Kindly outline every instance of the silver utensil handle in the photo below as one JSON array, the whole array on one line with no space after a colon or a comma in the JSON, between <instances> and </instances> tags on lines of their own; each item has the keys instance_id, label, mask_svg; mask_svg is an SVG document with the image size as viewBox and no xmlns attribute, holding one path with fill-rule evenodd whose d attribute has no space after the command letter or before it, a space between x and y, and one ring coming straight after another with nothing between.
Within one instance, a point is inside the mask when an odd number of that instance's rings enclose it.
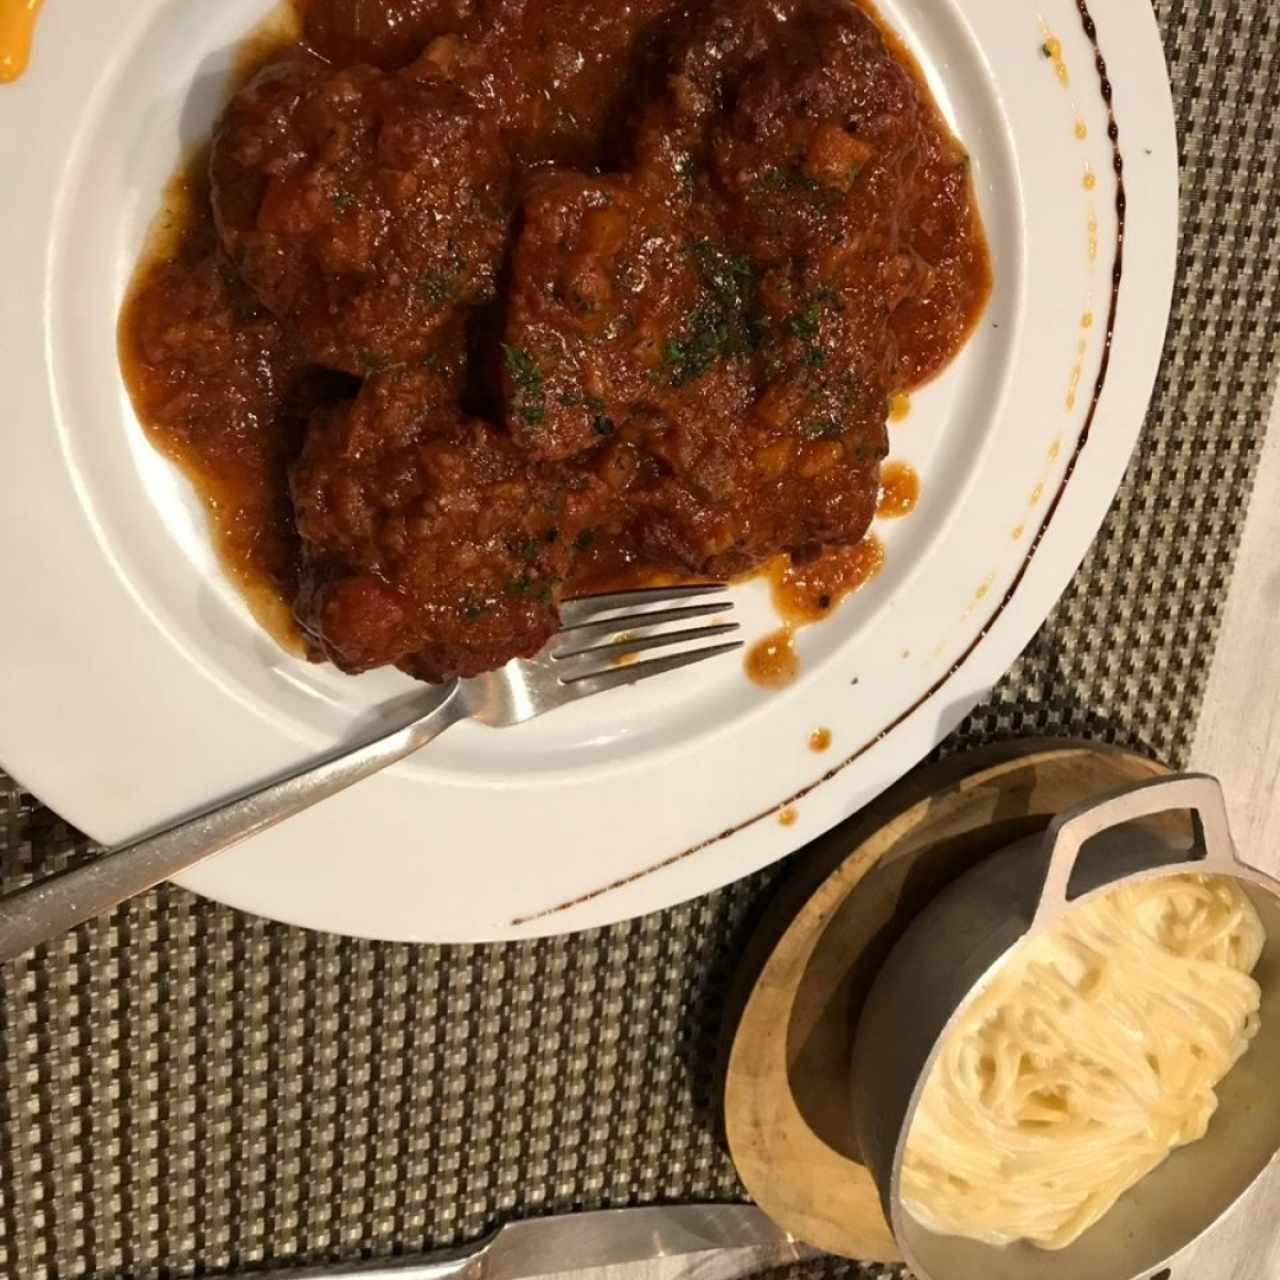
<instances>
[{"instance_id":1,"label":"silver utensil handle","mask_svg":"<svg viewBox=\"0 0 1280 1280\"><path fill-rule=\"evenodd\" d=\"M0 962L14 958L34 946L108 910L201 861L308 808L418 750L466 714L456 681L438 704L422 716L388 734L353 749L341 750L187 819L102 854L86 864L69 869L0 898Z\"/></svg>"},{"instance_id":2,"label":"silver utensil handle","mask_svg":"<svg viewBox=\"0 0 1280 1280\"><path fill-rule=\"evenodd\" d=\"M1032 928L1051 922L1067 907L1070 878L1083 847L1089 839L1112 827L1144 817L1181 809L1190 810L1194 820L1197 845L1186 861L1199 861L1201 871L1235 874L1240 868L1220 783L1210 775L1189 773L1151 779L1126 787L1100 799L1087 801L1059 815L1049 826L1050 859Z\"/></svg>"},{"instance_id":3,"label":"silver utensil handle","mask_svg":"<svg viewBox=\"0 0 1280 1280\"><path fill-rule=\"evenodd\" d=\"M250 1280L467 1280L473 1276L478 1276L481 1269L478 1265L488 1241L455 1250L444 1250L421 1257L366 1260L330 1266L277 1269L254 1274Z\"/></svg>"}]
</instances>

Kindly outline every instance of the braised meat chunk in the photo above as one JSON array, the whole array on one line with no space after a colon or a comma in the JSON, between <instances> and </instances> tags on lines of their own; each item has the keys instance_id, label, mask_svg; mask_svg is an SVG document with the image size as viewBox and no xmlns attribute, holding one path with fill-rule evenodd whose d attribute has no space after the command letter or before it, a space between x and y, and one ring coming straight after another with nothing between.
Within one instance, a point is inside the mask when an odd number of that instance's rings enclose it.
<instances>
[{"instance_id":1,"label":"braised meat chunk","mask_svg":"<svg viewBox=\"0 0 1280 1280\"><path fill-rule=\"evenodd\" d=\"M750 356L748 281L708 237L716 231L714 219L683 196L629 175L601 178L558 173L540 181L524 203L524 225L515 254L504 351L506 420L514 438L539 457L560 458L597 446L638 417L676 418L702 398L691 386L717 359Z\"/></svg>"},{"instance_id":2,"label":"braised meat chunk","mask_svg":"<svg viewBox=\"0 0 1280 1280\"><path fill-rule=\"evenodd\" d=\"M189 228L140 271L121 325L121 350L135 404L153 436L196 480L235 574L302 627L312 655L354 672L389 663L431 681L474 674L537 651L556 627L560 595L623 585L650 573L723 577L751 571L783 552L810 566L825 547L854 560L876 512L890 398L934 376L958 351L990 292L989 263L964 149L951 137L912 62L870 10L845 0L306 0L303 42L260 71L231 100L213 136L206 191L194 188Z\"/></svg>"},{"instance_id":3,"label":"braised meat chunk","mask_svg":"<svg viewBox=\"0 0 1280 1280\"><path fill-rule=\"evenodd\" d=\"M362 65L335 72L301 58L267 68L232 100L214 136L211 164L213 206L224 247L266 307L296 331L312 360L362 377L424 358L459 309L491 297L507 233L510 163L493 116L446 76L416 69L391 75Z\"/></svg>"},{"instance_id":4,"label":"braised meat chunk","mask_svg":"<svg viewBox=\"0 0 1280 1280\"><path fill-rule=\"evenodd\" d=\"M411 371L370 377L353 403L322 412L314 422L292 477L292 491L303 552L302 585L297 607L300 620L328 658L347 672L393 663L426 680L473 674L537 652L557 626L556 606L577 536L595 516L599 483L583 473L531 463L494 427L458 414L452 382L436 372Z\"/></svg>"}]
</instances>

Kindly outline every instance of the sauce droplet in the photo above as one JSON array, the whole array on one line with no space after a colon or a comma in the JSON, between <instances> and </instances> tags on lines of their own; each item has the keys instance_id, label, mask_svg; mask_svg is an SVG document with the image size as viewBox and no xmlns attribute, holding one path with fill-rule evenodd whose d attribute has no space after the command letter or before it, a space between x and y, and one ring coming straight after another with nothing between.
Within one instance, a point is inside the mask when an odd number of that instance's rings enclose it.
<instances>
[{"instance_id":1,"label":"sauce droplet","mask_svg":"<svg viewBox=\"0 0 1280 1280\"><path fill-rule=\"evenodd\" d=\"M1077 401L1077 394L1083 371L1082 359L1077 359L1070 376L1068 389L1065 398L1065 406L1068 411L1074 409ZM1056 455L1050 453L1051 459Z\"/></svg>"},{"instance_id":2,"label":"sauce droplet","mask_svg":"<svg viewBox=\"0 0 1280 1280\"><path fill-rule=\"evenodd\" d=\"M1091 206L1088 216L1088 257L1091 264L1095 263L1098 257L1099 239L1099 226L1096 212Z\"/></svg>"},{"instance_id":3,"label":"sauce droplet","mask_svg":"<svg viewBox=\"0 0 1280 1280\"><path fill-rule=\"evenodd\" d=\"M811 732L808 742L810 750L816 753L821 753L828 749L832 740L832 734L829 728L823 727Z\"/></svg>"},{"instance_id":4,"label":"sauce droplet","mask_svg":"<svg viewBox=\"0 0 1280 1280\"><path fill-rule=\"evenodd\" d=\"M793 642L794 632L792 627L785 626L759 640L748 651L745 661L745 668L750 679L757 684L767 688L781 688L793 681L798 673L798 661Z\"/></svg>"},{"instance_id":5,"label":"sauce droplet","mask_svg":"<svg viewBox=\"0 0 1280 1280\"><path fill-rule=\"evenodd\" d=\"M1034 487L1031 493L1029 501L1029 505L1033 507L1038 504L1043 495L1044 487L1043 482L1038 482Z\"/></svg>"},{"instance_id":6,"label":"sauce droplet","mask_svg":"<svg viewBox=\"0 0 1280 1280\"><path fill-rule=\"evenodd\" d=\"M919 498L920 488L919 476L907 462L891 461L882 468L880 496L877 507L877 516L884 518L896 518L906 515L916 507Z\"/></svg>"},{"instance_id":7,"label":"sauce droplet","mask_svg":"<svg viewBox=\"0 0 1280 1280\"><path fill-rule=\"evenodd\" d=\"M1093 190L1097 184L1097 180L1096 176L1091 169L1086 168L1083 177L1083 185L1086 190Z\"/></svg>"},{"instance_id":8,"label":"sauce droplet","mask_svg":"<svg viewBox=\"0 0 1280 1280\"><path fill-rule=\"evenodd\" d=\"M25 71L29 61L35 25L43 0L0 0L0 83L13 82Z\"/></svg>"},{"instance_id":9,"label":"sauce droplet","mask_svg":"<svg viewBox=\"0 0 1280 1280\"><path fill-rule=\"evenodd\" d=\"M1081 318L1081 327L1085 329L1091 328L1094 322L1094 316L1092 311L1086 311Z\"/></svg>"},{"instance_id":10,"label":"sauce droplet","mask_svg":"<svg viewBox=\"0 0 1280 1280\"><path fill-rule=\"evenodd\" d=\"M1074 134L1077 139L1082 141L1086 139L1088 135L1088 129L1086 124L1083 119L1077 119L1074 128Z\"/></svg>"},{"instance_id":11,"label":"sauce droplet","mask_svg":"<svg viewBox=\"0 0 1280 1280\"><path fill-rule=\"evenodd\" d=\"M911 404L910 396L904 392L897 392L889 397L888 408L889 420L895 422L904 420L910 414Z\"/></svg>"},{"instance_id":12,"label":"sauce droplet","mask_svg":"<svg viewBox=\"0 0 1280 1280\"><path fill-rule=\"evenodd\" d=\"M778 821L782 826L787 827L794 825L797 818L797 812L793 806L785 805L779 812L778 817Z\"/></svg>"},{"instance_id":13,"label":"sauce droplet","mask_svg":"<svg viewBox=\"0 0 1280 1280\"><path fill-rule=\"evenodd\" d=\"M638 660L642 655L642 651L638 650L614 654L609 660L611 665L618 667L630 665ZM613 637L612 643L625 643L633 641L637 638L634 632L627 632L623 631Z\"/></svg>"},{"instance_id":14,"label":"sauce droplet","mask_svg":"<svg viewBox=\"0 0 1280 1280\"><path fill-rule=\"evenodd\" d=\"M1017 541L1021 539L1025 532L1025 524L1020 522L1012 528L1011 535L1012 540Z\"/></svg>"},{"instance_id":15,"label":"sauce droplet","mask_svg":"<svg viewBox=\"0 0 1280 1280\"><path fill-rule=\"evenodd\" d=\"M1064 58L1061 42L1058 38L1045 30L1045 38L1041 47L1042 54L1051 61L1057 79L1063 87L1067 87L1070 82L1068 69Z\"/></svg>"}]
</instances>

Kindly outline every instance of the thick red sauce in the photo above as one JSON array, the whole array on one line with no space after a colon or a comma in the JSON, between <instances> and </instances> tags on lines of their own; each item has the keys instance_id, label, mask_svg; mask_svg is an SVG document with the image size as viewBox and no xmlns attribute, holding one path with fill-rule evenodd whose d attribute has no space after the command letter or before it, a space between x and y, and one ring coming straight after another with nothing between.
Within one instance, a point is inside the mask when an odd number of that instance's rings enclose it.
<instances>
[{"instance_id":1,"label":"thick red sauce","mask_svg":"<svg viewBox=\"0 0 1280 1280\"><path fill-rule=\"evenodd\" d=\"M630 0L309 0L301 34L281 20L247 43L244 74L273 62L237 96L204 155L174 182L120 319L120 355L134 404L154 443L183 467L204 499L223 560L265 623L286 640L298 614L313 652L353 671L391 661L426 679L477 670L539 647L554 624L556 599L609 583L739 574L766 562L790 625L823 616L879 562L865 534L878 502L888 403L938 372L962 345L990 291L989 263L962 149L948 135L900 44L833 0Z\"/></svg>"}]
</instances>

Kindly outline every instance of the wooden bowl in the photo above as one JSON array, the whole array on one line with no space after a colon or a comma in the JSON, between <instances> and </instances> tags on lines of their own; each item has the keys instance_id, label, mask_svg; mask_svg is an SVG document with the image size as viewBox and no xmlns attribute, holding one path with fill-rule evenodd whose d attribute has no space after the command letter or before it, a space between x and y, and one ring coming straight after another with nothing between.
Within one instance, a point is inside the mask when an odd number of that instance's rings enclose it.
<instances>
[{"instance_id":1,"label":"wooden bowl","mask_svg":"<svg viewBox=\"0 0 1280 1280\"><path fill-rule=\"evenodd\" d=\"M827 1252L861 1260L897 1260L901 1256L883 1215L877 1189L858 1152L849 1098L850 1058L858 1010L883 959L911 919L940 889L993 851L1042 829L1053 815L1083 800L1168 771L1160 764L1121 749L1071 743L1019 742L971 752L915 771L866 809L809 846L769 907L746 949L727 1024L722 1108L729 1150L750 1196L771 1218L795 1237Z\"/></svg>"}]
</instances>

